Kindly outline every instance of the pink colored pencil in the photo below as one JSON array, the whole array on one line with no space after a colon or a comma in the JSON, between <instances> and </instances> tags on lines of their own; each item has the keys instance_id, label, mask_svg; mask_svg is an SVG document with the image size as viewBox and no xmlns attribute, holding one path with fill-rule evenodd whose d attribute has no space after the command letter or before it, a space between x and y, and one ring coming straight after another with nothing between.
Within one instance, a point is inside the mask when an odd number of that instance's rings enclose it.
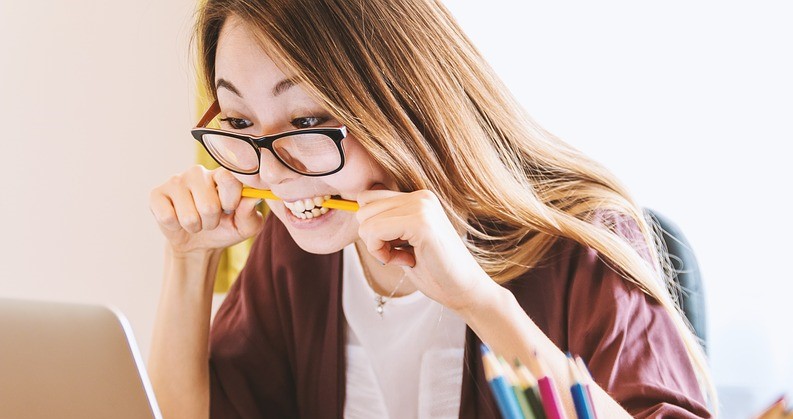
<instances>
[{"instance_id":1,"label":"pink colored pencil","mask_svg":"<svg viewBox=\"0 0 793 419\"><path fill-rule=\"evenodd\" d=\"M557 391L553 380L547 371L547 369L541 360L537 359L536 365L539 370L540 374L537 374L538 378L538 387L547 419L567 419L562 406L559 395Z\"/></svg>"}]
</instances>

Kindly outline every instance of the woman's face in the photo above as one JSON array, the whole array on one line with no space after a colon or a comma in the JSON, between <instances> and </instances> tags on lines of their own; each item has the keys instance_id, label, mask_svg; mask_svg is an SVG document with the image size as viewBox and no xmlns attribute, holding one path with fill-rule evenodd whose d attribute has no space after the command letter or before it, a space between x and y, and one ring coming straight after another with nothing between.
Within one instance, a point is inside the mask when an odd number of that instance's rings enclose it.
<instances>
[{"instance_id":1,"label":"woman's face","mask_svg":"<svg viewBox=\"0 0 793 419\"><path fill-rule=\"evenodd\" d=\"M259 45L246 25L237 16L231 16L226 20L219 37L215 65L217 95L221 109L220 118L232 118L222 122L222 129L257 136L278 133L299 128L340 126L339 122L306 94L299 84L280 86L277 92L273 89L291 75L283 73ZM267 149L262 149L260 173L253 175L235 175L243 184L260 189L270 189L283 200L267 200L268 207L286 226L292 237L301 248L311 253L324 254L336 252L358 238L358 223L354 213L334 209L311 219L300 219L286 206L289 202L296 212L300 208L291 204L296 201L336 194L347 200L356 200L359 192L370 189L397 189L396 184L382 169L351 134L342 141L345 153L345 164L341 170L328 176L314 177L303 176L285 167Z\"/></svg>"}]
</instances>

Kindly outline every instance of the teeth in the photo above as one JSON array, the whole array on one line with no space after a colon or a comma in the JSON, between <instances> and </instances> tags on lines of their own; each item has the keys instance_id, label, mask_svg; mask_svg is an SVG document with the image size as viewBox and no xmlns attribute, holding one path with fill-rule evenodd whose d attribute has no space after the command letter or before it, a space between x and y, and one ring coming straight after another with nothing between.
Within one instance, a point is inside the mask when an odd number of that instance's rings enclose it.
<instances>
[{"instance_id":1,"label":"teeth","mask_svg":"<svg viewBox=\"0 0 793 419\"><path fill-rule=\"evenodd\" d=\"M318 196L311 198L307 198L291 202L283 201L285 206L290 210L295 217L302 219L309 219L318 217L327 213L329 209L321 206L325 201L331 199L331 195L326 195L322 196Z\"/></svg>"},{"instance_id":2,"label":"teeth","mask_svg":"<svg viewBox=\"0 0 793 419\"><path fill-rule=\"evenodd\" d=\"M300 200L293 202L294 206L294 210L298 212L302 212L306 209L304 201Z\"/></svg>"},{"instance_id":3,"label":"teeth","mask_svg":"<svg viewBox=\"0 0 793 419\"><path fill-rule=\"evenodd\" d=\"M327 213L330 209L322 207L323 208L315 208L310 211L300 212L295 211L290 209L290 211L295 217L303 219L309 219L318 217Z\"/></svg>"}]
</instances>

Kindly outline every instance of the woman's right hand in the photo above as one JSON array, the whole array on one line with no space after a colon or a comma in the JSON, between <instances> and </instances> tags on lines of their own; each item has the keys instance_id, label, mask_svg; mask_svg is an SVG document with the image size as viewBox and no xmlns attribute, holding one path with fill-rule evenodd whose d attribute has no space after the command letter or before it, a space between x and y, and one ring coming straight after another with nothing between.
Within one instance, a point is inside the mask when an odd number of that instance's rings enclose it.
<instances>
[{"instance_id":1,"label":"woman's right hand","mask_svg":"<svg viewBox=\"0 0 793 419\"><path fill-rule=\"evenodd\" d=\"M243 184L234 177L230 171L222 168L208 170L199 164L182 173L171 177L168 181L152 190L150 194L150 208L162 231L175 253L186 253L203 252L222 249L240 242L258 233L263 226L263 215L255 208L261 200L254 198L241 197Z\"/></svg>"}]
</instances>

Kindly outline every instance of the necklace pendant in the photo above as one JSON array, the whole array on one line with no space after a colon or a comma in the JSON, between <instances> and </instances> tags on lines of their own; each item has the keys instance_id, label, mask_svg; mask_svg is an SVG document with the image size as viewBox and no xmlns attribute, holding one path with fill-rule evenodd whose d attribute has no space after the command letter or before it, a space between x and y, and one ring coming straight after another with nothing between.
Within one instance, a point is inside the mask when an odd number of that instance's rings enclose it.
<instances>
[{"instance_id":1,"label":"necklace pendant","mask_svg":"<svg viewBox=\"0 0 793 419\"><path fill-rule=\"evenodd\" d=\"M377 304L376 310L377 314L379 314L381 318L383 317L384 307L384 305L386 301L384 297L379 295L375 297L375 300Z\"/></svg>"}]
</instances>

